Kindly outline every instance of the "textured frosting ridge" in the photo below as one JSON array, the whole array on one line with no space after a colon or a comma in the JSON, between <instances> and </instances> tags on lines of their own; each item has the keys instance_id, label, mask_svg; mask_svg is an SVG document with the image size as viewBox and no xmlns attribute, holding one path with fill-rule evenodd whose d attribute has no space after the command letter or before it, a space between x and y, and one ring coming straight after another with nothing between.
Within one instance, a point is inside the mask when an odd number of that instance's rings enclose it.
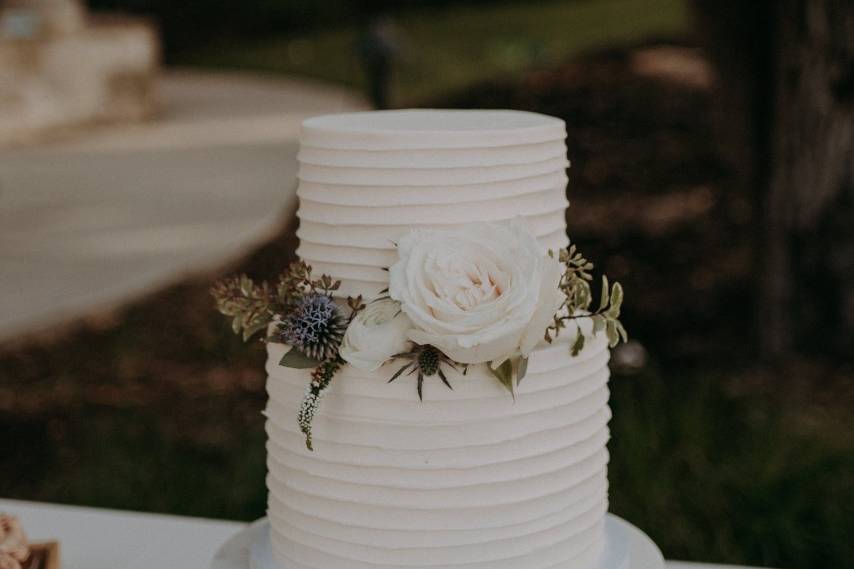
<instances>
[{"instance_id":1,"label":"textured frosting ridge","mask_svg":"<svg viewBox=\"0 0 854 569\"><path fill-rule=\"evenodd\" d=\"M269 402L267 413L269 510L276 554L284 566L316 569L432 567L584 568L602 545L601 523L607 509L608 351L604 338L590 343L577 358L571 356L565 339L531 355L528 374L520 386L515 403L483 366L473 366L466 375L452 373L453 392L437 381L425 383L423 403L418 401L412 376L386 383L396 368L393 362L370 374L347 366L337 376L323 400L314 423L315 452L307 450L294 418L309 379L309 371L281 368L277 363L287 348L270 343L267 367Z\"/></svg>"},{"instance_id":2,"label":"textured frosting ridge","mask_svg":"<svg viewBox=\"0 0 854 569\"><path fill-rule=\"evenodd\" d=\"M453 391L431 377L424 384L424 401L418 400L412 375L387 383L399 364L393 362L370 374L345 365L324 395L313 424L314 452L308 450L295 418L309 381L309 371L278 366L286 347L268 343L267 432L269 508L274 555L284 569L587 569L597 560L603 546L608 483L608 348L605 338L593 339L576 358L569 354L569 336L534 351L515 401L483 366L471 366L467 374L449 373ZM514 111L444 111L416 110L317 117L304 122L300 154L298 255L317 271L343 280L339 294L375 297L388 285L387 267L395 261L395 242L412 228L453 228L476 222L524 218L545 250L566 247L566 168L565 125L559 119Z\"/></svg>"},{"instance_id":3,"label":"textured frosting ridge","mask_svg":"<svg viewBox=\"0 0 854 569\"><path fill-rule=\"evenodd\" d=\"M512 111L449 111L407 110L316 117L305 122L299 156L299 255L318 271L343 280L340 295L376 296L388 283L385 269L393 258L395 241L414 227L458 227L481 221L503 221L522 216L547 250L566 246L566 167L565 125L561 120L532 113Z\"/></svg>"}]
</instances>

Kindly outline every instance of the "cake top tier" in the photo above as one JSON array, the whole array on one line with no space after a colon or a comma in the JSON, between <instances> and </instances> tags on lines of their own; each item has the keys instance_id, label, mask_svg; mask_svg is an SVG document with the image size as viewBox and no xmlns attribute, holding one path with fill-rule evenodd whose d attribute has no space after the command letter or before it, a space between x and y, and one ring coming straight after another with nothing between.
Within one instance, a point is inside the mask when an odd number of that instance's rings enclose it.
<instances>
[{"instance_id":1,"label":"cake top tier","mask_svg":"<svg viewBox=\"0 0 854 569\"><path fill-rule=\"evenodd\" d=\"M303 121L302 142L303 146L338 149L379 150L462 148L513 146L563 140L566 134L564 121L556 118L531 112L504 110L458 110L413 109L407 110L360 112L319 116Z\"/></svg>"},{"instance_id":2,"label":"cake top tier","mask_svg":"<svg viewBox=\"0 0 854 569\"><path fill-rule=\"evenodd\" d=\"M388 285L388 268L396 261L395 243L413 228L455 228L478 222L503 222L522 216L545 250L566 247L566 167L565 126L562 120L534 113L502 110L405 110L352 113L317 117L305 120L299 156L299 256L319 272L343 281L339 294L375 298Z\"/></svg>"}]
</instances>

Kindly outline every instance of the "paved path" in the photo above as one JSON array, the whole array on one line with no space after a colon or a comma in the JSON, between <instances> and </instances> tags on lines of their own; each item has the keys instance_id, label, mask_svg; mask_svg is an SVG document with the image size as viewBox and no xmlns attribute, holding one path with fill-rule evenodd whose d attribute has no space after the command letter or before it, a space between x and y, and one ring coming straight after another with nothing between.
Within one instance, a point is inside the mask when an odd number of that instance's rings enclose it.
<instances>
[{"instance_id":1,"label":"paved path","mask_svg":"<svg viewBox=\"0 0 854 569\"><path fill-rule=\"evenodd\" d=\"M191 272L209 269L241 254L272 232L288 207L293 207L298 127L305 116L359 107L359 101L343 91L302 82L184 72L167 74L160 83L162 112L158 120L144 124L95 129L63 142L0 152L0 342L85 314L95 308L107 308L177 280Z\"/></svg>"}]
</instances>

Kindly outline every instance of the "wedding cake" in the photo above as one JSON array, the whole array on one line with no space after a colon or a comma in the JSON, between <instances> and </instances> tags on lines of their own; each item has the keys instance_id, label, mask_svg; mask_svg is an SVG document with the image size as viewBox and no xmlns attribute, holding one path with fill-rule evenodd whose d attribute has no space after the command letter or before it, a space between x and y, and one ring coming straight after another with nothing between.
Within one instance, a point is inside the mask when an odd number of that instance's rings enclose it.
<instances>
[{"instance_id":1,"label":"wedding cake","mask_svg":"<svg viewBox=\"0 0 854 569\"><path fill-rule=\"evenodd\" d=\"M628 532L618 533L608 510L608 349L626 337L619 316L623 288L603 277L599 302L592 303L590 264L569 242L566 232L566 130L562 120L538 114L513 111L402 110L321 116L304 121L299 156L299 258L274 285L257 285L245 275L218 283L213 290L219 308L245 338L267 329L268 534L269 565L258 561L255 566L285 569L579 569L661 567L661 555L646 537L649 562L630 564Z\"/></svg>"},{"instance_id":2,"label":"wedding cake","mask_svg":"<svg viewBox=\"0 0 854 569\"><path fill-rule=\"evenodd\" d=\"M267 429L269 510L274 555L284 569L383 569L415 567L514 569L587 568L600 555L607 502L608 345L601 336L573 357L564 338L537 349L530 359L528 375L513 399L482 365L454 379L452 391L439 382L425 382L422 402L407 376L389 384L392 363L370 373L345 365L326 393L314 423L314 451L307 450L295 419L309 378L308 371L278 366L286 347L269 343ZM523 217L545 250L566 247L566 135L563 121L538 114L509 111L449 111L413 110L323 116L305 121L299 155L299 256L317 271L341 280L340 294L376 298L388 285L388 268L395 260L395 242L412 227L451 227Z\"/></svg>"}]
</instances>

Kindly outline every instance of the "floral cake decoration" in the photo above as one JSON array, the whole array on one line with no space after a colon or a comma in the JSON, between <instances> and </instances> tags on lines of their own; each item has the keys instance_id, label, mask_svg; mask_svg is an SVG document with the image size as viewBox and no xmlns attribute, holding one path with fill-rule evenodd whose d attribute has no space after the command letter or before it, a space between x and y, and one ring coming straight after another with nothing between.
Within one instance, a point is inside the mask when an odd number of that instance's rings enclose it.
<instances>
[{"instance_id":1,"label":"floral cake decoration","mask_svg":"<svg viewBox=\"0 0 854 569\"><path fill-rule=\"evenodd\" d=\"M313 370L297 419L308 448L312 449L312 422L322 396L341 367L346 364L373 372L390 363L389 383L404 375L415 375L417 396L423 399L423 381L435 377L452 390L451 371L465 374L471 365L485 365L514 398L517 386L525 376L529 354L543 341L551 343L568 328L575 334L569 348L573 356L578 355L591 337L604 332L611 347L628 338L619 317L623 296L622 287L603 276L599 302L594 311L591 287L593 265L574 247L545 253L521 218L505 223L474 223L458 229L414 229L397 242L397 261L388 268L389 286L378 298L367 303L361 297L335 298L341 283L327 275L314 276L310 266L301 260L290 264L275 284L257 283L245 275L224 279L211 288L218 311L231 318L232 329L246 340L266 329L265 341L291 346L279 363L286 367ZM580 325L582 318L592 322L585 332Z\"/></svg>"}]
</instances>

